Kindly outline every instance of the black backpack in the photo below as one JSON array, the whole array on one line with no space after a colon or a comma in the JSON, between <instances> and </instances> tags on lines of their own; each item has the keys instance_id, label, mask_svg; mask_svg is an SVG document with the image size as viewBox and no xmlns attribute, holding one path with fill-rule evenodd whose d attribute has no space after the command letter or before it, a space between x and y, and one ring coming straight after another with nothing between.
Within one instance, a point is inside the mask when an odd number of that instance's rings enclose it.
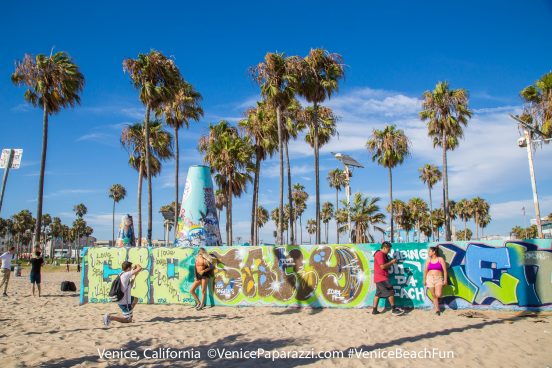
<instances>
[{"instance_id":1,"label":"black backpack","mask_svg":"<svg viewBox=\"0 0 552 368\"><path fill-rule=\"evenodd\" d=\"M69 281L63 281L61 284L61 291L66 292L75 292L76 290L76 286L73 282Z\"/></svg>"},{"instance_id":2,"label":"black backpack","mask_svg":"<svg viewBox=\"0 0 552 368\"><path fill-rule=\"evenodd\" d=\"M122 273L120 273L112 283L109 294L110 298L112 302L117 302L121 300L124 296L124 293L122 285L121 278Z\"/></svg>"}]
</instances>

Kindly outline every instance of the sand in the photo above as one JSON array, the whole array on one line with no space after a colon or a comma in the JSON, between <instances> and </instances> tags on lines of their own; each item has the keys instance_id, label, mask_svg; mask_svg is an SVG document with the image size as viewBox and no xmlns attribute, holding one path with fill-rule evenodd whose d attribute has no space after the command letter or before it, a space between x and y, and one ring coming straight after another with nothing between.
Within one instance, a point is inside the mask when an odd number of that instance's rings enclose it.
<instances>
[{"instance_id":1,"label":"sand","mask_svg":"<svg viewBox=\"0 0 552 368\"><path fill-rule=\"evenodd\" d=\"M61 280L72 280L78 285L79 273L51 272L43 274L44 297L30 297L30 286L27 277L11 278L8 297L0 297L0 366L5 367L49 367L70 366L93 367L132 366L234 367L280 366L285 367L309 366L370 367L435 367L440 366L485 367L552 367L552 316L548 313L522 315L512 312L478 311L472 319L462 315L467 311L446 311L442 316L434 316L428 311L416 310L400 317L393 316L388 312L374 317L366 310L258 308L213 307L199 312L188 306L137 305L134 323L124 325L114 323L107 328L103 326L101 317L105 312L116 313L119 309L114 303L79 305L78 293L61 293L60 285ZM136 354L139 358L101 358L102 348L116 353ZM310 356L313 351L337 351L333 354L344 354L343 358L324 359ZM290 354L290 358L273 360L260 350ZM384 358L385 354L406 354L419 354L418 358ZM213 354L234 354L234 359L208 356L210 349L220 349ZM252 351L260 351L263 359L246 359L242 357ZM172 359L170 351L180 352L182 359ZM163 355L160 359L145 358L153 357L158 347ZM302 353L303 359L293 357Z\"/></svg>"}]
</instances>

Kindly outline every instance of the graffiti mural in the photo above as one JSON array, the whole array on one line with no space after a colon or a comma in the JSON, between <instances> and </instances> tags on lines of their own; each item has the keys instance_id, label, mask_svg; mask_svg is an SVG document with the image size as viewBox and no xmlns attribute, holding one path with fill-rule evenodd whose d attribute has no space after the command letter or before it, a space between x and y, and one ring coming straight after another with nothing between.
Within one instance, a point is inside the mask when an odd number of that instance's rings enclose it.
<instances>
[{"instance_id":1,"label":"graffiti mural","mask_svg":"<svg viewBox=\"0 0 552 368\"><path fill-rule=\"evenodd\" d=\"M221 241L211 175L209 167L200 165L194 165L189 168L182 200L181 208L179 213L177 227L177 233L175 245L184 247L199 246L217 246L221 245Z\"/></svg>"},{"instance_id":2,"label":"graffiti mural","mask_svg":"<svg viewBox=\"0 0 552 368\"><path fill-rule=\"evenodd\" d=\"M128 214L122 216L117 238L116 245L120 247L135 247L135 236L132 216Z\"/></svg>"},{"instance_id":3,"label":"graffiti mural","mask_svg":"<svg viewBox=\"0 0 552 368\"><path fill-rule=\"evenodd\" d=\"M207 247L208 252L216 259L215 271L207 300L210 305L239 306L266 306L359 308L371 306L376 288L372 279L373 255L379 248L379 244L362 244L356 245ZM390 280L395 289L396 304L406 307L429 307L431 302L423 284L423 274L429 246L439 245L440 252L447 262L450 284L444 288L443 302L451 308L481 307L486 308L518 308L535 307L552 310L552 253L550 241L496 242L470 242L442 243L402 243L393 245L391 256L402 260L390 269ZM83 253L83 273L81 289L81 303L102 303L110 301L108 295L111 282L121 271L121 263L126 260L142 265L147 270L140 273L133 286L132 293L141 303L160 304L193 304L189 290L194 278L193 268L198 249L193 247L160 248L86 248Z\"/></svg>"}]
</instances>

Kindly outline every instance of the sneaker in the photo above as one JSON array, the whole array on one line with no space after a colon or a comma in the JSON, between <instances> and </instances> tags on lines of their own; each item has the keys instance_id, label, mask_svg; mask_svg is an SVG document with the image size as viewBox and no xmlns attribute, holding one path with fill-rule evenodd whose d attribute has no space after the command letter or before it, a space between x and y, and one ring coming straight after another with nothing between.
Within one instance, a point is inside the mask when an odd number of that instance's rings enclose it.
<instances>
[{"instance_id":1,"label":"sneaker","mask_svg":"<svg viewBox=\"0 0 552 368\"><path fill-rule=\"evenodd\" d=\"M406 312L403 309L396 307L394 308L393 308L391 313L396 316L398 316L403 314Z\"/></svg>"},{"instance_id":2,"label":"sneaker","mask_svg":"<svg viewBox=\"0 0 552 368\"><path fill-rule=\"evenodd\" d=\"M372 314L375 315L380 314L380 313L375 307L372 311Z\"/></svg>"},{"instance_id":3,"label":"sneaker","mask_svg":"<svg viewBox=\"0 0 552 368\"><path fill-rule=\"evenodd\" d=\"M105 314L103 317L103 322L105 326L109 326L111 321L109 318L109 314Z\"/></svg>"}]
</instances>

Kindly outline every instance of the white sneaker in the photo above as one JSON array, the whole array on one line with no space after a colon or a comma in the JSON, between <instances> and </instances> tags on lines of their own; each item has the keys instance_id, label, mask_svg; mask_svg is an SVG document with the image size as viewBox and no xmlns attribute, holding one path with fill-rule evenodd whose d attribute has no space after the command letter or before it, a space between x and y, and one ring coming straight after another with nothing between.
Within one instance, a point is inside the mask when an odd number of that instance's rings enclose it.
<instances>
[{"instance_id":1,"label":"white sneaker","mask_svg":"<svg viewBox=\"0 0 552 368\"><path fill-rule=\"evenodd\" d=\"M111 322L111 320L109 318L109 314L105 314L103 317L103 322L105 326L109 326Z\"/></svg>"}]
</instances>

